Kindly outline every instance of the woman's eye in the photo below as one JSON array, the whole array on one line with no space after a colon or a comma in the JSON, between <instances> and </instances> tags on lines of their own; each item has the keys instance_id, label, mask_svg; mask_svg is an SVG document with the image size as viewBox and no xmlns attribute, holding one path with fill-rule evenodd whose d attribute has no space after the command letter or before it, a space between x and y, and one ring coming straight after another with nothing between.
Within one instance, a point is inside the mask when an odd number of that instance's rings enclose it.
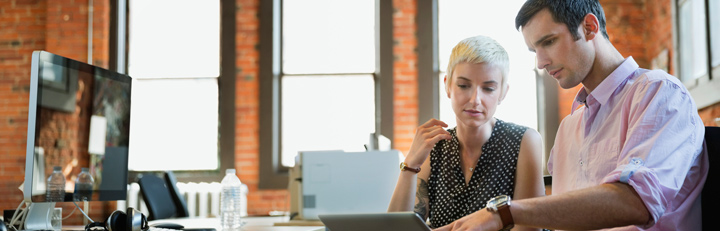
<instances>
[{"instance_id":1,"label":"woman's eye","mask_svg":"<svg viewBox=\"0 0 720 231\"><path fill-rule=\"evenodd\" d=\"M457 86L462 89L470 88L469 87L469 86L464 84L458 84Z\"/></svg>"},{"instance_id":2,"label":"woman's eye","mask_svg":"<svg viewBox=\"0 0 720 231\"><path fill-rule=\"evenodd\" d=\"M495 88L484 88L485 91L491 92L495 91Z\"/></svg>"}]
</instances>

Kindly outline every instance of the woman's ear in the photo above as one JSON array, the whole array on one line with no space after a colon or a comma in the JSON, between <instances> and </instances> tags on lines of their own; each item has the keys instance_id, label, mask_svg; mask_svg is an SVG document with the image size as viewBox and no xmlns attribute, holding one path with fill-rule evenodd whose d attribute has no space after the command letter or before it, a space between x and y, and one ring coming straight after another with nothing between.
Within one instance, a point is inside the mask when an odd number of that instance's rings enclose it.
<instances>
[{"instance_id":1,"label":"woman's ear","mask_svg":"<svg viewBox=\"0 0 720 231\"><path fill-rule=\"evenodd\" d=\"M509 89L509 84L505 84L504 88L501 93L501 95L498 101L498 105L500 105L500 104L504 99L507 94L507 93Z\"/></svg>"},{"instance_id":2,"label":"woman's ear","mask_svg":"<svg viewBox=\"0 0 720 231\"><path fill-rule=\"evenodd\" d=\"M446 74L443 79L443 81L445 85L446 94L449 99L450 97L450 87L448 87L447 76Z\"/></svg>"}]
</instances>

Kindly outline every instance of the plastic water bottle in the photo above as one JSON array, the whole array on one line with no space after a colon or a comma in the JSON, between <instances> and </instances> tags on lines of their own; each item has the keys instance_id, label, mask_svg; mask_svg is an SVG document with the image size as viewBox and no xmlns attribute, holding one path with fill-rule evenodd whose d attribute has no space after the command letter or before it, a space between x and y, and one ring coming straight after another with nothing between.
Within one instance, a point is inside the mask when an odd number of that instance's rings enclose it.
<instances>
[{"instance_id":1,"label":"plastic water bottle","mask_svg":"<svg viewBox=\"0 0 720 231\"><path fill-rule=\"evenodd\" d=\"M240 230L241 226L241 189L242 183L236 175L235 169L227 169L226 174L221 183L222 190L221 199L221 211L220 211L222 231L235 231Z\"/></svg>"},{"instance_id":2,"label":"plastic water bottle","mask_svg":"<svg viewBox=\"0 0 720 231\"><path fill-rule=\"evenodd\" d=\"M62 172L62 168L59 166L54 166L52 174L48 177L47 181L47 185L46 198L47 202L63 202L65 195L65 186L66 182L65 177Z\"/></svg>"},{"instance_id":3,"label":"plastic water bottle","mask_svg":"<svg viewBox=\"0 0 720 231\"><path fill-rule=\"evenodd\" d=\"M94 180L90 174L88 168L82 168L81 173L78 174L75 184L74 197L74 201L90 201L92 197L93 188L94 184Z\"/></svg>"}]
</instances>

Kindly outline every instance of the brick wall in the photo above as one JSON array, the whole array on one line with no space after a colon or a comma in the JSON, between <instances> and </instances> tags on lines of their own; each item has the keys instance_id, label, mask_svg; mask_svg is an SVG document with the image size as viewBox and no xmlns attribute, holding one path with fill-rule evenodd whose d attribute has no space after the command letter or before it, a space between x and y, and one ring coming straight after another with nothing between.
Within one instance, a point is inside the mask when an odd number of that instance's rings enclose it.
<instances>
[{"instance_id":1,"label":"brick wall","mask_svg":"<svg viewBox=\"0 0 720 231\"><path fill-rule=\"evenodd\" d=\"M88 17L88 1L77 0L73 1L53 1L49 4L43 0L14 0L0 2L0 96L0 149L3 157L0 163L0 195L0 209L15 209L24 197L17 187L24 181L25 149L26 145L29 84L30 78L30 59L34 50L44 50L81 61L87 61ZM47 142L46 153L59 165L66 166L72 176L80 172L80 166L88 166L89 159L87 153L71 153L64 146L88 146L82 143L83 138L75 136L73 130L85 125L80 121L65 118L61 115L50 118L40 118L46 125L55 124L61 126L52 126L55 135L41 137ZM93 58L96 65L106 67L108 62L109 14L108 1L95 0L93 18ZM90 202L90 217L106 217L109 213L107 208L115 208L114 203L102 202ZM63 224L80 224L83 219L79 216L72 216ZM75 207L63 202L64 215L68 214ZM78 104L90 102L81 100ZM53 140L62 140L58 144ZM75 178L68 177L68 181Z\"/></svg>"},{"instance_id":2,"label":"brick wall","mask_svg":"<svg viewBox=\"0 0 720 231\"><path fill-rule=\"evenodd\" d=\"M4 209L14 208L22 201L23 195L17 188L24 180L25 149L27 129L27 123L30 65L29 61L33 50L43 48L45 43L45 2L28 2L0 1L0 8L0 134L0 150L2 157L0 164L0 196L0 206Z\"/></svg>"},{"instance_id":3,"label":"brick wall","mask_svg":"<svg viewBox=\"0 0 720 231\"><path fill-rule=\"evenodd\" d=\"M239 177L243 183L247 184L249 189L248 200L248 214L255 215L266 215L272 210L289 211L289 198L287 190L259 190L258 186L259 176L259 113L259 88L258 75L259 71L258 30L259 23L258 16L259 0L237 0L236 15L236 62L236 137L235 166L240 169Z\"/></svg>"},{"instance_id":4,"label":"brick wall","mask_svg":"<svg viewBox=\"0 0 720 231\"><path fill-rule=\"evenodd\" d=\"M418 88L417 79L418 75L417 70L417 39L416 28L417 6L416 0L393 0L393 36L394 72L393 76L394 80L394 137L393 144L394 148L406 155L410 148L418 123L418 107L417 92Z\"/></svg>"}]
</instances>

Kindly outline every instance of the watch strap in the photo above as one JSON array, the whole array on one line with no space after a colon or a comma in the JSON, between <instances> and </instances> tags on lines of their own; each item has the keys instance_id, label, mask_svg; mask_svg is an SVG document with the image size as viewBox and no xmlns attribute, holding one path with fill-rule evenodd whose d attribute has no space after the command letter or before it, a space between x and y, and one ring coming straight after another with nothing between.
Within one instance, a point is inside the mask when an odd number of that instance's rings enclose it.
<instances>
[{"instance_id":1,"label":"watch strap","mask_svg":"<svg viewBox=\"0 0 720 231\"><path fill-rule=\"evenodd\" d=\"M410 171L415 173L419 173L421 169L419 168L421 167L415 168L413 168L408 166L403 162L401 162L401 171Z\"/></svg>"},{"instance_id":2,"label":"watch strap","mask_svg":"<svg viewBox=\"0 0 720 231\"><path fill-rule=\"evenodd\" d=\"M509 204L505 204L497 208L499 214L502 222L503 230L509 230L514 227L514 221L511 213Z\"/></svg>"}]
</instances>

